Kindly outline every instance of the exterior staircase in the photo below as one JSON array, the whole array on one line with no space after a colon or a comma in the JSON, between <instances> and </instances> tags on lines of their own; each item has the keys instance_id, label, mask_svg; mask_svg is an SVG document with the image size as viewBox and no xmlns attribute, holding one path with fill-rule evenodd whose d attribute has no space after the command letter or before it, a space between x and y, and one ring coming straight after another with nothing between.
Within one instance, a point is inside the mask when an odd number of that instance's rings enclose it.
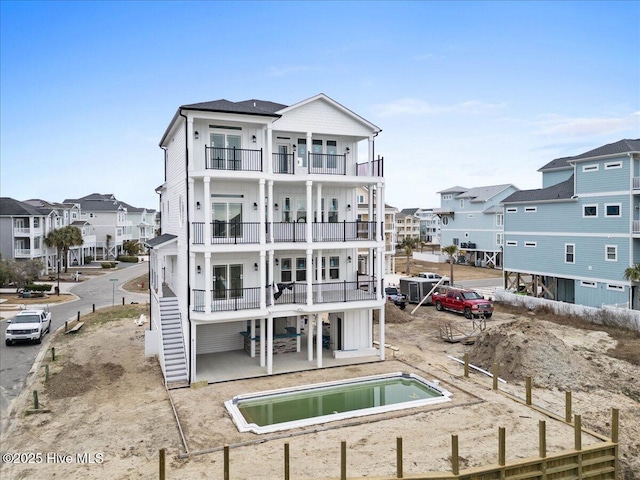
<instances>
[{"instance_id":1,"label":"exterior staircase","mask_svg":"<svg viewBox=\"0 0 640 480\"><path fill-rule=\"evenodd\" d=\"M187 362L184 343L178 299L175 297L165 297L160 299L160 313L162 340L164 361L164 369L165 381L167 384L174 383L188 383L188 379Z\"/></svg>"}]
</instances>

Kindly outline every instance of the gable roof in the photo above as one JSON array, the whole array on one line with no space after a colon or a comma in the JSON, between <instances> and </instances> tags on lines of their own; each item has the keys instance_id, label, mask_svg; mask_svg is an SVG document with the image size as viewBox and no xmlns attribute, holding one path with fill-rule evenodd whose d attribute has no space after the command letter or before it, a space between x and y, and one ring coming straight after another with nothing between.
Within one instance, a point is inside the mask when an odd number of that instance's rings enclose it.
<instances>
[{"instance_id":1,"label":"gable roof","mask_svg":"<svg viewBox=\"0 0 640 480\"><path fill-rule=\"evenodd\" d=\"M164 244L166 244L176 240L178 236L170 234L162 234L148 241L144 244L150 248L154 248Z\"/></svg>"},{"instance_id":2,"label":"gable roof","mask_svg":"<svg viewBox=\"0 0 640 480\"><path fill-rule=\"evenodd\" d=\"M8 197L0 197L0 216L44 216L49 214L48 210L46 211L24 202Z\"/></svg>"},{"instance_id":3,"label":"gable roof","mask_svg":"<svg viewBox=\"0 0 640 480\"><path fill-rule=\"evenodd\" d=\"M200 111L205 111L227 113L235 113L277 117L282 116L277 113L288 106L274 102L255 99L247 100L236 102L229 101L225 99L220 99L212 101L183 105L178 109L184 109Z\"/></svg>"},{"instance_id":4,"label":"gable roof","mask_svg":"<svg viewBox=\"0 0 640 480\"><path fill-rule=\"evenodd\" d=\"M513 186L512 184L500 184L502 185L485 186L472 188L456 196L457 199L469 198L471 202L484 202L492 198L501 192Z\"/></svg>"},{"instance_id":5,"label":"gable roof","mask_svg":"<svg viewBox=\"0 0 640 480\"><path fill-rule=\"evenodd\" d=\"M545 188L529 190L521 190L514 193L502 200L501 204L514 203L535 202L557 200L566 200L571 199L574 195L574 177L572 174L569 179L552 186Z\"/></svg>"},{"instance_id":6,"label":"gable roof","mask_svg":"<svg viewBox=\"0 0 640 480\"><path fill-rule=\"evenodd\" d=\"M558 169L568 169L573 168L570 162L579 160L632 153L640 153L640 139L624 139L619 141L602 146L576 156L559 158L555 159L538 169L539 172Z\"/></svg>"},{"instance_id":7,"label":"gable roof","mask_svg":"<svg viewBox=\"0 0 640 480\"><path fill-rule=\"evenodd\" d=\"M443 194L452 193L457 193L464 192L470 189L467 189L469 188L458 186L454 186L441 191L435 193Z\"/></svg>"},{"instance_id":8,"label":"gable roof","mask_svg":"<svg viewBox=\"0 0 640 480\"><path fill-rule=\"evenodd\" d=\"M419 208L405 208L407 209L402 209L399 213L407 215L415 215Z\"/></svg>"}]
</instances>

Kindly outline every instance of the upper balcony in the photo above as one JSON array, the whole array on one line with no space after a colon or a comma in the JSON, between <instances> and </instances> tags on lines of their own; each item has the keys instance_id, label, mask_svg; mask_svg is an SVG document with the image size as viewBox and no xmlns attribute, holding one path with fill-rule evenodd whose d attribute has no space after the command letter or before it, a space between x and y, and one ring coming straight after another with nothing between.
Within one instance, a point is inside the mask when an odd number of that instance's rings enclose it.
<instances>
[{"instance_id":1,"label":"upper balcony","mask_svg":"<svg viewBox=\"0 0 640 480\"><path fill-rule=\"evenodd\" d=\"M29 227L14 227L13 231L14 237L19 237L32 236L30 235L37 236L43 236L43 229L40 227L31 228Z\"/></svg>"},{"instance_id":2,"label":"upper balcony","mask_svg":"<svg viewBox=\"0 0 640 480\"><path fill-rule=\"evenodd\" d=\"M302 222L277 222L261 224L257 222L210 222L211 238L206 242L205 227L205 222L192 222L191 243L195 245L254 244L260 244L260 230L264 229L267 243L300 242L306 242L307 224ZM344 222L322 222L312 223L312 242L320 242L376 241L377 222L358 221L352 222L342 221Z\"/></svg>"},{"instance_id":3,"label":"upper balcony","mask_svg":"<svg viewBox=\"0 0 640 480\"><path fill-rule=\"evenodd\" d=\"M384 158L379 158L370 162L356 163L346 154L326 154L307 152L306 165L298 165L299 158L293 153L272 153L271 171L275 174L296 175L332 175L370 177L382 177L384 173ZM250 149L214 147L205 146L204 170L251 172L268 173L267 166L264 161L263 149Z\"/></svg>"}]
</instances>

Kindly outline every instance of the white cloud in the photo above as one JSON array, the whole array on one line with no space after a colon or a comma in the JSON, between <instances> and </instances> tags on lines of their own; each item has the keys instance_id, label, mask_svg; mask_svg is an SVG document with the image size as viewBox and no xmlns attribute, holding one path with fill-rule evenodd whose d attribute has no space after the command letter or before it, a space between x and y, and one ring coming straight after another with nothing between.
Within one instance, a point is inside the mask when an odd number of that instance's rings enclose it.
<instances>
[{"instance_id":1,"label":"white cloud","mask_svg":"<svg viewBox=\"0 0 640 480\"><path fill-rule=\"evenodd\" d=\"M401 115L416 115L420 116L437 114L454 113L476 114L505 107L507 103L492 104L482 102L478 100L470 100L450 105L434 105L421 99L411 98L405 98L383 104L377 104L372 106L373 111L382 117Z\"/></svg>"},{"instance_id":2,"label":"white cloud","mask_svg":"<svg viewBox=\"0 0 640 480\"><path fill-rule=\"evenodd\" d=\"M584 137L611 134L628 130L638 130L639 124L638 118L640 111L627 116L607 118L565 118L552 116L552 117L534 123L538 130L537 133L548 135L558 135L567 137Z\"/></svg>"}]
</instances>

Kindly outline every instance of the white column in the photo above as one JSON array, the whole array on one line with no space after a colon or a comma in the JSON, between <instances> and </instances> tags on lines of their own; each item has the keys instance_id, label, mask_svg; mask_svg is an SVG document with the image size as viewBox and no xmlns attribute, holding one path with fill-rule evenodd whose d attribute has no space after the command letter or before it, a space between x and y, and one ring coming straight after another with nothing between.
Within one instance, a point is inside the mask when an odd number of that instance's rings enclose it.
<instances>
[{"instance_id":1,"label":"white column","mask_svg":"<svg viewBox=\"0 0 640 480\"><path fill-rule=\"evenodd\" d=\"M256 353L255 344L256 344L255 339L255 319L252 318L250 321L250 330L249 332L251 340L250 347L250 354L251 358L255 358Z\"/></svg>"},{"instance_id":2,"label":"white column","mask_svg":"<svg viewBox=\"0 0 640 480\"><path fill-rule=\"evenodd\" d=\"M374 146L375 142L373 136L370 136L368 142L368 154L369 162L368 167L369 177L373 177L373 165L375 151L374 153Z\"/></svg>"},{"instance_id":3,"label":"white column","mask_svg":"<svg viewBox=\"0 0 640 480\"><path fill-rule=\"evenodd\" d=\"M323 328L321 314L316 314L316 344L317 368L322 368L322 356L323 358L322 351L323 345L322 332Z\"/></svg>"},{"instance_id":4,"label":"white column","mask_svg":"<svg viewBox=\"0 0 640 480\"><path fill-rule=\"evenodd\" d=\"M382 183L378 183L376 189L376 241L379 242L384 240L384 189Z\"/></svg>"},{"instance_id":5,"label":"white column","mask_svg":"<svg viewBox=\"0 0 640 480\"><path fill-rule=\"evenodd\" d=\"M269 287L268 293L269 295L268 301L270 305L274 305L275 301L273 297L274 273L275 264L274 263L274 251L270 250L268 253L269 270L268 273L267 284Z\"/></svg>"},{"instance_id":6,"label":"white column","mask_svg":"<svg viewBox=\"0 0 640 480\"><path fill-rule=\"evenodd\" d=\"M273 142L272 127L270 123L266 128L266 150L263 157L263 162L266 162L266 169L263 165L263 170L270 174L273 173L273 164L272 160Z\"/></svg>"},{"instance_id":7,"label":"white column","mask_svg":"<svg viewBox=\"0 0 640 480\"><path fill-rule=\"evenodd\" d=\"M306 331L307 333L307 354L309 362L313 361L313 343L314 331L312 327L312 319L315 318L315 315L308 315L308 322Z\"/></svg>"},{"instance_id":8,"label":"white column","mask_svg":"<svg viewBox=\"0 0 640 480\"><path fill-rule=\"evenodd\" d=\"M306 277L307 275L306 284L307 291L306 294L306 301L307 305L312 305L313 301L313 294L312 290L313 286L313 277L312 258L312 254L313 250L307 248L306 253Z\"/></svg>"},{"instance_id":9,"label":"white column","mask_svg":"<svg viewBox=\"0 0 640 480\"><path fill-rule=\"evenodd\" d=\"M189 255L189 262L191 266L189 273L188 271L189 280L191 291L188 293L191 300L191 305L195 305L194 304L195 297L194 290L196 284L195 280L196 274L195 275L196 270L195 261L195 253L191 252Z\"/></svg>"},{"instance_id":10,"label":"white column","mask_svg":"<svg viewBox=\"0 0 640 480\"><path fill-rule=\"evenodd\" d=\"M266 334L267 338L267 374L270 375L273 373L273 317L271 314L267 319L267 330Z\"/></svg>"},{"instance_id":11,"label":"white column","mask_svg":"<svg viewBox=\"0 0 640 480\"><path fill-rule=\"evenodd\" d=\"M265 250L260 252L258 274L260 290L260 298L259 300L261 309L266 309L266 300L268 279L264 278L266 270L266 254Z\"/></svg>"},{"instance_id":12,"label":"white column","mask_svg":"<svg viewBox=\"0 0 640 480\"><path fill-rule=\"evenodd\" d=\"M204 288L205 314L211 314L212 282L211 252L206 252L204 256L205 260L204 268L204 275L205 283Z\"/></svg>"},{"instance_id":13,"label":"white column","mask_svg":"<svg viewBox=\"0 0 640 480\"><path fill-rule=\"evenodd\" d=\"M257 202L258 206L259 218L259 241L262 246L266 243L266 232L265 223L266 219L265 210L265 179L259 179L259 198Z\"/></svg>"},{"instance_id":14,"label":"white column","mask_svg":"<svg viewBox=\"0 0 640 480\"><path fill-rule=\"evenodd\" d=\"M189 117L187 119L187 148L190 155L188 155L188 162L187 169L189 172L193 171L193 156L194 148L193 143L194 133L193 122L193 118Z\"/></svg>"},{"instance_id":15,"label":"white column","mask_svg":"<svg viewBox=\"0 0 640 480\"><path fill-rule=\"evenodd\" d=\"M297 340L296 351L298 354L301 350L301 316L298 315L296 318L296 328Z\"/></svg>"},{"instance_id":16,"label":"white column","mask_svg":"<svg viewBox=\"0 0 640 480\"><path fill-rule=\"evenodd\" d=\"M267 186L268 184L267 207L267 221L270 225L269 226L269 235L266 242L273 243L273 233L274 211L274 204L273 191L273 180L269 180Z\"/></svg>"},{"instance_id":17,"label":"white column","mask_svg":"<svg viewBox=\"0 0 640 480\"><path fill-rule=\"evenodd\" d=\"M265 318L260 318L260 367L265 367L266 363L265 356L266 358L266 340L265 342L266 334L266 323Z\"/></svg>"},{"instance_id":18,"label":"white column","mask_svg":"<svg viewBox=\"0 0 640 480\"><path fill-rule=\"evenodd\" d=\"M325 278L322 275L322 250L316 250L316 263L315 276L317 279L317 283L321 284L325 282ZM318 285L317 298L317 302L322 302L322 287ZM328 266L325 267L328 268Z\"/></svg>"},{"instance_id":19,"label":"white column","mask_svg":"<svg viewBox=\"0 0 640 480\"><path fill-rule=\"evenodd\" d=\"M203 180L204 191L202 203L205 204L200 207L204 209L204 245L210 245L212 237L211 226L211 211L212 207L211 203L210 186L210 178L206 176Z\"/></svg>"},{"instance_id":20,"label":"white column","mask_svg":"<svg viewBox=\"0 0 640 480\"><path fill-rule=\"evenodd\" d=\"M379 332L380 360L385 360L385 310L384 306L379 309Z\"/></svg>"},{"instance_id":21,"label":"white column","mask_svg":"<svg viewBox=\"0 0 640 480\"><path fill-rule=\"evenodd\" d=\"M322 210L321 212L322 204L322 184L318 183L316 187L316 199L317 221L318 223L322 222ZM323 229L323 225L320 225L320 228L318 230L318 240L323 240L323 234L322 236Z\"/></svg>"},{"instance_id":22,"label":"white column","mask_svg":"<svg viewBox=\"0 0 640 480\"><path fill-rule=\"evenodd\" d=\"M312 235L312 225L311 216L313 212L312 195L312 191L313 181L306 181L306 211L307 215L306 224L306 242L313 242Z\"/></svg>"}]
</instances>

